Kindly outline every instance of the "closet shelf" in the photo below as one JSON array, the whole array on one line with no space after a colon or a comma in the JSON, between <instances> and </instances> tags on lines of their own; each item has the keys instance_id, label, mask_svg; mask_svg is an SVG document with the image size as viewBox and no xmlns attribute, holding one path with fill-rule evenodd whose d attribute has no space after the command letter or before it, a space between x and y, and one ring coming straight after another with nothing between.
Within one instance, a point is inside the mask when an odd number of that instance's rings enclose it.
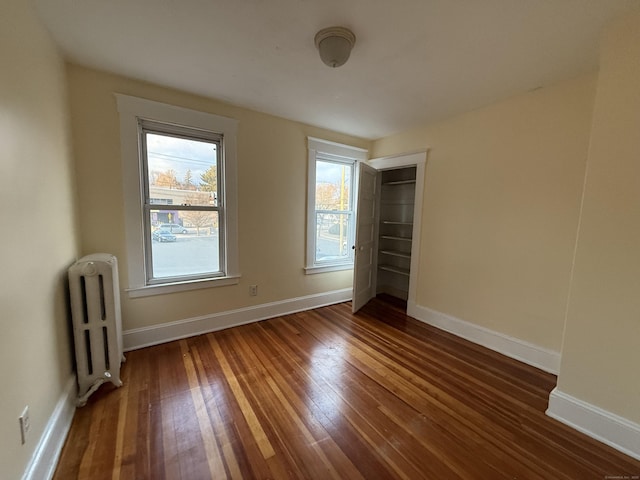
<instances>
[{"instance_id":1,"label":"closet shelf","mask_svg":"<svg viewBox=\"0 0 640 480\"><path fill-rule=\"evenodd\" d=\"M384 239L410 242L413 240L410 238L402 237L387 235L382 235L380 238Z\"/></svg>"},{"instance_id":2,"label":"closet shelf","mask_svg":"<svg viewBox=\"0 0 640 480\"><path fill-rule=\"evenodd\" d=\"M404 180L396 181L384 182L383 185L390 185L388 186L398 185L415 184L416 182L415 178L410 180Z\"/></svg>"},{"instance_id":3,"label":"closet shelf","mask_svg":"<svg viewBox=\"0 0 640 480\"><path fill-rule=\"evenodd\" d=\"M391 256L399 257L409 259L411 258L411 255L407 253L398 251L390 250L380 250L380 253Z\"/></svg>"},{"instance_id":4,"label":"closet shelf","mask_svg":"<svg viewBox=\"0 0 640 480\"><path fill-rule=\"evenodd\" d=\"M413 224L413 222L404 222L394 221L384 220L380 223L387 225L391 225L408 226L412 226Z\"/></svg>"},{"instance_id":5,"label":"closet shelf","mask_svg":"<svg viewBox=\"0 0 640 480\"><path fill-rule=\"evenodd\" d=\"M410 270L408 269L398 267L390 265L382 264L381 264L377 267L381 270L387 271L405 276L409 276L410 274Z\"/></svg>"}]
</instances>

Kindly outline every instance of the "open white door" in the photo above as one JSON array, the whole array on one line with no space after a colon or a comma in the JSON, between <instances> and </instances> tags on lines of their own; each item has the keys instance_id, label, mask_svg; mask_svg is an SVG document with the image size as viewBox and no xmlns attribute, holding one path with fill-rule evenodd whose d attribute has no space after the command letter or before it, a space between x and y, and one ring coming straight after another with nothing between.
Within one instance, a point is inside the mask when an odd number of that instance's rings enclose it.
<instances>
[{"instance_id":1,"label":"open white door","mask_svg":"<svg viewBox=\"0 0 640 480\"><path fill-rule=\"evenodd\" d=\"M360 162L358 172L358 186L356 218L354 274L353 285L352 308L354 313L364 306L376 294L375 289L374 261L376 233L377 174L377 170L362 162Z\"/></svg>"}]
</instances>

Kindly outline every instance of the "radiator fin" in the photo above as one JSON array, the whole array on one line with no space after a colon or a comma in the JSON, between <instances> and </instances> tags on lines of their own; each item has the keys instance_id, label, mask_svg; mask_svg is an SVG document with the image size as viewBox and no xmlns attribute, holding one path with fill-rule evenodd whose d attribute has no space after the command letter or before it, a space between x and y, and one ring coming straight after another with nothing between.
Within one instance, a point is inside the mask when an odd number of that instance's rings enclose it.
<instances>
[{"instance_id":1,"label":"radiator fin","mask_svg":"<svg viewBox=\"0 0 640 480\"><path fill-rule=\"evenodd\" d=\"M80 276L81 288L82 311L82 318L85 324L89 323L88 313L87 300L86 283L85 276Z\"/></svg>"},{"instance_id":2,"label":"radiator fin","mask_svg":"<svg viewBox=\"0 0 640 480\"><path fill-rule=\"evenodd\" d=\"M104 279L103 275L99 275L98 277L99 283L99 294L100 304L101 318L103 321L106 320L106 311L105 300L104 283Z\"/></svg>"},{"instance_id":3,"label":"radiator fin","mask_svg":"<svg viewBox=\"0 0 640 480\"><path fill-rule=\"evenodd\" d=\"M88 330L84 330L85 348L87 362L86 363L87 374L92 376L93 372L93 366L91 346L90 331Z\"/></svg>"},{"instance_id":4,"label":"radiator fin","mask_svg":"<svg viewBox=\"0 0 640 480\"><path fill-rule=\"evenodd\" d=\"M103 327L102 329L103 345L104 351L104 355L105 369L108 370L110 369L109 353L108 342L107 331L107 327Z\"/></svg>"}]
</instances>

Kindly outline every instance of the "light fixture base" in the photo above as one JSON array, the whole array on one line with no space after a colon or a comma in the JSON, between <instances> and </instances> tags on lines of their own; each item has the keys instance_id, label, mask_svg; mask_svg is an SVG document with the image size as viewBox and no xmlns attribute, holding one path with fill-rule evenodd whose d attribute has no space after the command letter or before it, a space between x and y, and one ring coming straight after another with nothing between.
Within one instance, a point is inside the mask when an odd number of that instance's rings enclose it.
<instances>
[{"instance_id":1,"label":"light fixture base","mask_svg":"<svg viewBox=\"0 0 640 480\"><path fill-rule=\"evenodd\" d=\"M327 65L334 68L343 65L349 58L351 50L355 43L356 37L350 30L344 27L337 26L325 28L319 31L315 37L315 44L319 51L322 61Z\"/></svg>"}]
</instances>

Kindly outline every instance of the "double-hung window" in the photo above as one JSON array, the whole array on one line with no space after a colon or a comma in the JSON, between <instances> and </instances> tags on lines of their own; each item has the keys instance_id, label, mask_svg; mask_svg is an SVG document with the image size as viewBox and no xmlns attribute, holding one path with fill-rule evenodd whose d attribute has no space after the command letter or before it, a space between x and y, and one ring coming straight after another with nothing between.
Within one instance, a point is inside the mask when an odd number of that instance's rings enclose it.
<instances>
[{"instance_id":1,"label":"double-hung window","mask_svg":"<svg viewBox=\"0 0 640 480\"><path fill-rule=\"evenodd\" d=\"M355 180L357 161L367 159L367 150L309 137L308 140L309 156L307 231L307 273L315 273L352 268L354 259L352 247L355 240Z\"/></svg>"},{"instance_id":2,"label":"double-hung window","mask_svg":"<svg viewBox=\"0 0 640 480\"><path fill-rule=\"evenodd\" d=\"M217 133L139 119L139 128L141 153L144 170L144 192L143 213L145 225L146 283L151 285L171 281L219 277L225 274L224 236L219 236L224 229L224 208L219 199L224 198L222 177L221 151L223 137Z\"/></svg>"},{"instance_id":3,"label":"double-hung window","mask_svg":"<svg viewBox=\"0 0 640 480\"><path fill-rule=\"evenodd\" d=\"M203 287L238 283L235 142L237 122L227 118L127 96L117 95L121 121L121 134L129 281L129 295L134 296L149 295Z\"/></svg>"}]
</instances>

